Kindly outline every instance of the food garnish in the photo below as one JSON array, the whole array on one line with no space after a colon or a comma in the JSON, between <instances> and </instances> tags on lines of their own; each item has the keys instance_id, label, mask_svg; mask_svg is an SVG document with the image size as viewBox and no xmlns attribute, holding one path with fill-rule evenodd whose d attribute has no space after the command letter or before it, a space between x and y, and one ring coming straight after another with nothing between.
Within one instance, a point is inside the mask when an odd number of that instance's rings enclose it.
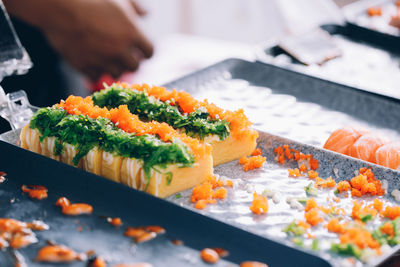
<instances>
[{"instance_id":1,"label":"food garnish","mask_svg":"<svg viewBox=\"0 0 400 267\"><path fill-rule=\"evenodd\" d=\"M155 238L158 234L163 234L167 231L165 229L159 226L153 225L149 226L129 227L127 227L125 232L124 235L130 237L134 238L134 239L136 243L140 243L150 241L150 240Z\"/></svg>"},{"instance_id":2,"label":"food garnish","mask_svg":"<svg viewBox=\"0 0 400 267\"><path fill-rule=\"evenodd\" d=\"M252 261L244 261L246 262L242 262L240 265L240 267L267 267L269 266L265 264L260 262Z\"/></svg>"},{"instance_id":3,"label":"food garnish","mask_svg":"<svg viewBox=\"0 0 400 267\"><path fill-rule=\"evenodd\" d=\"M48 190L46 187L39 185L23 185L22 184L21 189L23 192L28 194L31 198L40 200L43 199L47 198L48 196L47 194Z\"/></svg>"},{"instance_id":4,"label":"food garnish","mask_svg":"<svg viewBox=\"0 0 400 267\"><path fill-rule=\"evenodd\" d=\"M107 223L108 222L112 225L118 227L122 225L122 221L121 218L117 217L113 218L108 217L107 219Z\"/></svg>"},{"instance_id":5,"label":"food garnish","mask_svg":"<svg viewBox=\"0 0 400 267\"><path fill-rule=\"evenodd\" d=\"M65 263L84 260L86 258L84 254L82 254L78 253L71 249L65 246L61 245L50 245L42 248L39 251L36 258L36 261L42 262L59 263Z\"/></svg>"},{"instance_id":6,"label":"food garnish","mask_svg":"<svg viewBox=\"0 0 400 267\"><path fill-rule=\"evenodd\" d=\"M252 170L257 168L261 168L265 161L266 161L266 157L260 156L262 155L258 155L256 156L244 157L240 158L239 163L243 165L243 170L246 171Z\"/></svg>"},{"instance_id":7,"label":"food garnish","mask_svg":"<svg viewBox=\"0 0 400 267\"><path fill-rule=\"evenodd\" d=\"M40 231L49 229L48 225L40 221L33 221L29 223L24 222L9 218L0 218L0 248L5 248L10 247L14 249L17 249L25 247L33 243L37 242L36 234L32 231Z\"/></svg>"},{"instance_id":8,"label":"food garnish","mask_svg":"<svg viewBox=\"0 0 400 267\"><path fill-rule=\"evenodd\" d=\"M71 204L69 200L68 199L64 197L60 197L55 204L56 206L60 206L62 209L62 213L66 215L77 216L77 215L90 214L93 212L93 208L91 205L84 203L79 203Z\"/></svg>"},{"instance_id":9,"label":"food garnish","mask_svg":"<svg viewBox=\"0 0 400 267\"><path fill-rule=\"evenodd\" d=\"M220 258L217 252L214 250L210 248L204 248L200 253L200 255L203 261L207 263L214 263L218 262Z\"/></svg>"},{"instance_id":10,"label":"food garnish","mask_svg":"<svg viewBox=\"0 0 400 267\"><path fill-rule=\"evenodd\" d=\"M252 212L258 215L262 214L266 214L268 211L268 201L266 197L262 195L260 195L255 192L253 194L253 198L252 205L249 207Z\"/></svg>"},{"instance_id":11,"label":"food garnish","mask_svg":"<svg viewBox=\"0 0 400 267\"><path fill-rule=\"evenodd\" d=\"M232 187L234 183L230 180L223 181L218 177L214 175L209 175L205 182L194 187L192 191L191 200L195 205L195 209L205 209L208 204L213 204L217 203L217 199L225 199L227 196L227 191L224 187Z\"/></svg>"}]
</instances>

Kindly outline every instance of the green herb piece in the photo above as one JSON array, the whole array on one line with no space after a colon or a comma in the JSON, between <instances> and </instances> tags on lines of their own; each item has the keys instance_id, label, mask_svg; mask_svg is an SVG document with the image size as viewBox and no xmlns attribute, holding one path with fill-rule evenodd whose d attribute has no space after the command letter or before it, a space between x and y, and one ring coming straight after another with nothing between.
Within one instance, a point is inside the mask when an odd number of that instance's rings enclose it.
<instances>
[{"instance_id":1,"label":"green herb piece","mask_svg":"<svg viewBox=\"0 0 400 267\"><path fill-rule=\"evenodd\" d=\"M297 201L303 205L307 205L306 204L309 198L298 198Z\"/></svg>"},{"instance_id":2,"label":"green herb piece","mask_svg":"<svg viewBox=\"0 0 400 267\"><path fill-rule=\"evenodd\" d=\"M320 250L319 247L319 243L318 239L314 238L316 239L313 239L311 246L311 249L315 251L319 251Z\"/></svg>"},{"instance_id":3,"label":"green herb piece","mask_svg":"<svg viewBox=\"0 0 400 267\"><path fill-rule=\"evenodd\" d=\"M182 198L182 194L181 193L177 193L175 196L176 199L178 199Z\"/></svg>"},{"instance_id":4,"label":"green herb piece","mask_svg":"<svg viewBox=\"0 0 400 267\"><path fill-rule=\"evenodd\" d=\"M318 195L318 190L313 186L315 185L311 182L310 184L305 187L305 191L307 195L316 196Z\"/></svg>"},{"instance_id":5,"label":"green herb piece","mask_svg":"<svg viewBox=\"0 0 400 267\"><path fill-rule=\"evenodd\" d=\"M304 247L303 241L302 239L298 237L294 237L292 240L293 243L298 246L303 247Z\"/></svg>"},{"instance_id":6,"label":"green herb piece","mask_svg":"<svg viewBox=\"0 0 400 267\"><path fill-rule=\"evenodd\" d=\"M365 223L366 223L371 220L375 218L370 214L368 214L360 216L361 221Z\"/></svg>"},{"instance_id":7,"label":"green herb piece","mask_svg":"<svg viewBox=\"0 0 400 267\"><path fill-rule=\"evenodd\" d=\"M331 250L332 252L344 255L354 256L357 258L359 258L361 256L362 252L363 251L356 246L357 245L351 244L338 244L332 243L331 246Z\"/></svg>"},{"instance_id":8,"label":"green herb piece","mask_svg":"<svg viewBox=\"0 0 400 267\"><path fill-rule=\"evenodd\" d=\"M83 115L69 115L62 109L54 108L42 108L34 115L30 123L30 127L38 130L41 134L41 142L46 137L56 137L55 149L55 153L62 153L64 144L68 144L72 145L77 149L77 153L73 160L75 167L79 162L89 151L95 147L110 153L129 158L134 158L142 161L146 178L149 179L151 175L151 170L160 172L170 164L176 164L181 167L192 166L195 160L190 150L184 143L177 139L172 142L164 142L154 135L144 135L138 136L133 133L127 133L115 126L109 119L101 118L94 119ZM172 175L167 175L167 184L171 183Z\"/></svg>"},{"instance_id":9,"label":"green herb piece","mask_svg":"<svg viewBox=\"0 0 400 267\"><path fill-rule=\"evenodd\" d=\"M179 105L176 105L170 101L160 101L152 96L148 96L147 92L144 92L128 88L124 88L116 83L109 86L105 86L104 90L94 93L92 97L94 104L102 107L113 108L122 105L127 105L129 110L134 114L137 114L142 120L151 121L165 122L176 129L184 129L187 135L198 138L203 139L207 136L217 135L221 141L230 135L229 124L226 120L212 119L206 109L202 107L188 114L184 114L179 108Z\"/></svg>"},{"instance_id":10,"label":"green herb piece","mask_svg":"<svg viewBox=\"0 0 400 267\"><path fill-rule=\"evenodd\" d=\"M304 228L297 225L295 221L293 221L282 230L284 232L288 234L291 234L295 236L300 236L304 234L305 233L305 229Z\"/></svg>"}]
</instances>

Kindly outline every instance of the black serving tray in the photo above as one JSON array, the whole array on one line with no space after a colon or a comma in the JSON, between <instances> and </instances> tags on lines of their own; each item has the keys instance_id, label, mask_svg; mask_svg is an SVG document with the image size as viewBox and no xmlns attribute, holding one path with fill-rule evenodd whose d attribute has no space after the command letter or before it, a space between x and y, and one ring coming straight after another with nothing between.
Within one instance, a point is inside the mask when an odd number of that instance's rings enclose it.
<instances>
[{"instance_id":1,"label":"black serving tray","mask_svg":"<svg viewBox=\"0 0 400 267\"><path fill-rule=\"evenodd\" d=\"M227 249L230 253L226 260L221 261L216 266L231 266L246 260L255 260L265 262L272 266L331 266L328 262L310 254L294 249L193 212L166 201L61 163L4 142L0 140L0 170L7 172L7 180L0 185L0 217L8 217L26 221L39 219L50 225L50 231L36 232L40 242L19 250L30 266L49 266L34 261L37 252L47 240L66 245L80 252L92 250L109 260L110 265L120 263L150 262L155 266L208 266L199 258L199 251L206 247L221 247ZM136 245L128 238L123 235L126 226L139 226L141 225L160 225L166 229L168 233L146 243ZM72 217L64 216L54 204L57 198L65 195L72 202L82 202L92 204L95 212L91 215ZM20 187L23 184L45 185L49 190L49 197L44 200L32 200L22 193ZM124 224L121 228L117 229L108 224L102 216L121 217ZM0 266L14 266L8 250L0 252ZM172 238L184 241L184 246L176 246L171 243ZM86 266L86 262L77 262L66 266ZM78 227L82 227L82 231L78 232Z\"/></svg>"}]
</instances>

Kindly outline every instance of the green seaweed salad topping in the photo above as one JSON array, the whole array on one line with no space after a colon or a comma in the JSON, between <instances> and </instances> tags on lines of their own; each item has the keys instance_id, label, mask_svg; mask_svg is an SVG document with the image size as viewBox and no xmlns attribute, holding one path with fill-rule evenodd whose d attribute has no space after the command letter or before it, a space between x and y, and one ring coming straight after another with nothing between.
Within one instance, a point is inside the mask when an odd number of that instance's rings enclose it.
<instances>
[{"instance_id":1,"label":"green seaweed salad topping","mask_svg":"<svg viewBox=\"0 0 400 267\"><path fill-rule=\"evenodd\" d=\"M184 129L186 134L192 137L198 138L202 140L207 136L212 135L217 135L221 141L230 135L229 123L224 120L214 119L210 118L209 114L205 108L199 108L193 112L188 114L184 114L177 105L171 105L170 101L161 101L152 96L148 96L147 92L144 92L132 89L127 89L122 87L117 84L113 84L110 86L105 86L104 90L94 93L92 97L94 104L101 107L114 108L123 105L127 105L129 110L134 114L137 114L143 121L150 121L154 120L160 122L165 122L176 129Z\"/></svg>"},{"instance_id":2,"label":"green seaweed salad topping","mask_svg":"<svg viewBox=\"0 0 400 267\"><path fill-rule=\"evenodd\" d=\"M78 152L73 159L73 165L78 165L80 159L86 155L92 148L96 147L119 156L138 159L143 161L143 166L147 179L150 179L151 169L160 172L160 168L164 169L170 164L177 164L181 167L191 167L195 160L189 149L184 143L177 139L172 142L163 142L157 136L151 135L144 135L138 136L133 133L127 133L115 126L109 119L101 118L94 119L84 115L69 115L64 109L52 107L50 108L43 108L35 113L30 123L30 128L39 130L41 134L40 140L41 142L47 137L55 137L57 139L54 150L55 155L61 154L65 143L75 146Z\"/></svg>"}]
</instances>

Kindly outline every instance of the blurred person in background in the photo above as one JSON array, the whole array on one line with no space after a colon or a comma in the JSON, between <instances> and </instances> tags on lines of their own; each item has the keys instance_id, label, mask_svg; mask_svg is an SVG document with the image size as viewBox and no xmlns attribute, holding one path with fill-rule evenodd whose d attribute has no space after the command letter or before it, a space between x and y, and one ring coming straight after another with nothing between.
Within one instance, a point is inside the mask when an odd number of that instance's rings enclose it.
<instances>
[{"instance_id":1,"label":"blurred person in background","mask_svg":"<svg viewBox=\"0 0 400 267\"><path fill-rule=\"evenodd\" d=\"M135 71L143 59L151 57L153 53L153 47L151 43L141 31L137 25L138 18L146 13L134 0L3 0L6 9L11 16L16 32L31 58L34 65L27 75L4 78L2 85L6 91L26 90L31 103L38 106L48 106L58 102L69 94L71 88L80 88L80 94L88 94L82 81L82 75L94 83L104 74L108 74L116 78L126 71Z\"/></svg>"}]
</instances>

